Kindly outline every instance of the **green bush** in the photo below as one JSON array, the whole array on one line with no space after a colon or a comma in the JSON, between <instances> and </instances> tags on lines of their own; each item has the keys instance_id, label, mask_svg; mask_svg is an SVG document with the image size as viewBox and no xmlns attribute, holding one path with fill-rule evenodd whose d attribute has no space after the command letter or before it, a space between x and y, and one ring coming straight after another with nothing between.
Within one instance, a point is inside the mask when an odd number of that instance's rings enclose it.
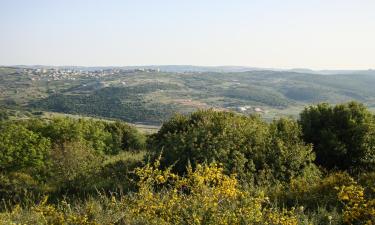
<instances>
[{"instance_id":1,"label":"green bush","mask_svg":"<svg viewBox=\"0 0 375 225\"><path fill-rule=\"evenodd\" d=\"M195 112L189 116L177 115L163 125L158 133L151 136L149 143L150 150L154 157L162 153L162 165L167 166L174 165L173 169L180 173L184 173L190 162L193 166L198 163L209 162L215 161L223 164L227 173L236 173L239 177L248 179L253 178L256 173L267 174L273 178L286 181L292 177L302 173L305 167L310 164L314 157L312 153L311 146L304 144L300 138L301 132L297 123L291 120L284 120L276 121L269 125L258 117L248 117L226 112L217 112L212 110Z\"/></svg>"},{"instance_id":2,"label":"green bush","mask_svg":"<svg viewBox=\"0 0 375 225\"><path fill-rule=\"evenodd\" d=\"M119 122L110 122L88 119L76 119L65 117L56 117L49 120L43 119L31 119L26 121L18 122L21 124L45 137L50 139L53 144L61 144L65 142L84 142L96 151L103 154L113 155L125 150L140 150L145 148L145 141L146 137L136 129L125 123Z\"/></svg>"},{"instance_id":3,"label":"green bush","mask_svg":"<svg viewBox=\"0 0 375 225\"><path fill-rule=\"evenodd\" d=\"M105 123L100 121L91 120L83 119L76 119L65 117L56 117L49 120L29 120L26 122L26 126L35 131L40 133L41 135L50 139L52 143L57 144L62 144L66 142L84 142L99 153L107 153L111 151L110 147L111 135L109 132L105 131Z\"/></svg>"},{"instance_id":4,"label":"green bush","mask_svg":"<svg viewBox=\"0 0 375 225\"><path fill-rule=\"evenodd\" d=\"M97 175L91 183L99 190L107 192L126 193L130 191L134 191L136 188L134 181L135 177L133 171L138 167L142 165L142 161L134 159L129 158L127 159L121 159L111 162L104 164L100 171L99 171Z\"/></svg>"},{"instance_id":5,"label":"green bush","mask_svg":"<svg viewBox=\"0 0 375 225\"><path fill-rule=\"evenodd\" d=\"M46 159L50 149L50 142L47 138L43 137L38 134L34 132L29 130L23 126L15 124L9 123L4 124L0 125L0 170L4 172L11 172L23 170L38 170L44 167Z\"/></svg>"},{"instance_id":6,"label":"green bush","mask_svg":"<svg viewBox=\"0 0 375 225\"><path fill-rule=\"evenodd\" d=\"M315 158L311 145L306 145L302 139L302 133L298 123L290 119L280 119L272 122L269 127L269 135L270 142L266 151L264 154L266 157L264 164L270 168L277 180L289 180L294 177L306 175L306 169L311 170L315 170L312 162Z\"/></svg>"},{"instance_id":7,"label":"green bush","mask_svg":"<svg viewBox=\"0 0 375 225\"><path fill-rule=\"evenodd\" d=\"M112 154L117 154L121 151L128 150L140 150L145 149L146 141L146 136L142 134L135 128L125 123L120 122L116 122L114 123L107 123L105 126L105 130L109 132L111 135L111 148Z\"/></svg>"},{"instance_id":8,"label":"green bush","mask_svg":"<svg viewBox=\"0 0 375 225\"><path fill-rule=\"evenodd\" d=\"M354 102L349 103L332 106L325 103L315 106L311 106L307 108L301 113L299 122L302 128L304 140L308 143L312 143L316 156L316 163L326 168L331 169L336 168L344 170L350 169L375 170L375 123L374 117L364 105Z\"/></svg>"},{"instance_id":9,"label":"green bush","mask_svg":"<svg viewBox=\"0 0 375 225\"><path fill-rule=\"evenodd\" d=\"M65 142L61 145L57 145L52 149L50 157L51 162L50 169L50 178L49 183L55 188L57 192L67 191L72 193L86 190L92 188L89 187L90 181L100 169L103 158L89 146L82 142Z\"/></svg>"},{"instance_id":10,"label":"green bush","mask_svg":"<svg viewBox=\"0 0 375 225\"><path fill-rule=\"evenodd\" d=\"M9 173L0 173L0 197L4 202L5 200L10 204L25 203L30 200L31 202L47 192L49 188L45 186L30 175L26 173L22 172L11 172ZM0 209L3 209L4 205L0 205Z\"/></svg>"},{"instance_id":11,"label":"green bush","mask_svg":"<svg viewBox=\"0 0 375 225\"><path fill-rule=\"evenodd\" d=\"M303 205L307 208L315 210L320 207L324 207L331 210L341 207L341 204L337 197L337 188L343 186L351 185L355 181L348 173L342 172L335 172L326 176L322 178L308 179L305 177L299 177L292 179L288 185L282 190L278 193L274 193L274 195L278 195L279 200L285 204L292 205L298 204Z\"/></svg>"}]
</instances>

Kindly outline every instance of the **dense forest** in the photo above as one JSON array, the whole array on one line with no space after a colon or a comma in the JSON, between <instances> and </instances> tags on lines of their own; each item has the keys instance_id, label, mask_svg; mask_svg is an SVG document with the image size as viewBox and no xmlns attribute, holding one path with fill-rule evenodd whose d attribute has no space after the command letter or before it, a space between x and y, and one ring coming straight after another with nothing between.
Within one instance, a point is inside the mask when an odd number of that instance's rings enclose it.
<instances>
[{"instance_id":1,"label":"dense forest","mask_svg":"<svg viewBox=\"0 0 375 225\"><path fill-rule=\"evenodd\" d=\"M146 134L121 121L60 117L45 118L27 117L15 118L9 110L0 110L0 211L0 224L270 224L277 225L318 224L375 224L375 116L362 104L354 102L333 105L325 103L306 107L296 119L284 117L267 122L258 115L247 115L210 109L197 111L189 114L176 114L166 121L156 133ZM107 96L104 89L95 97L100 101ZM66 99L62 101L82 101Z\"/></svg>"}]
</instances>

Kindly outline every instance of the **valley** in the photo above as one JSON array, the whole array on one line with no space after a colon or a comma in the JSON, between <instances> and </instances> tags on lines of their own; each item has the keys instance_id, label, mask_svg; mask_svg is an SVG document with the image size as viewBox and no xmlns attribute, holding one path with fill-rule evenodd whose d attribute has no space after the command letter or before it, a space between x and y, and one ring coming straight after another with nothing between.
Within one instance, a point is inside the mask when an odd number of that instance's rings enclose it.
<instances>
[{"instance_id":1,"label":"valley","mask_svg":"<svg viewBox=\"0 0 375 225\"><path fill-rule=\"evenodd\" d=\"M0 103L2 107L33 112L52 112L111 119L118 119L133 123L147 125L158 126L176 113L188 113L201 109L207 109L212 108L219 111L233 111L243 114L258 114L265 119L270 120L284 116L296 117L305 106L322 102L326 102L334 104L355 100L366 104L372 111L375 107L375 90L373 86L375 82L375 75L368 71L355 71L337 74L323 74L288 71L259 70L239 71L227 69L222 72L206 68L202 71L198 68L190 67L184 71L180 68L174 71L169 67L165 68L151 67L142 68L134 67L129 68L43 67L23 67L0 67Z\"/></svg>"}]
</instances>

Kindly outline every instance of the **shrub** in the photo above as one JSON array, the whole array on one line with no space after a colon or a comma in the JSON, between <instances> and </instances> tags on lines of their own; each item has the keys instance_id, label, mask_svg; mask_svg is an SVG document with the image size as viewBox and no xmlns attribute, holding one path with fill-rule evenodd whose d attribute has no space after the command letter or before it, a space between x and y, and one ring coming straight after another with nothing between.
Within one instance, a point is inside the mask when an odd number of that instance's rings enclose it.
<instances>
[{"instance_id":1,"label":"shrub","mask_svg":"<svg viewBox=\"0 0 375 225\"><path fill-rule=\"evenodd\" d=\"M136 188L135 181L134 183L135 177L134 170L138 167L143 165L142 159L144 155L144 152L139 152L135 153L131 152L124 152L115 156L111 156L108 160L104 162L100 170L95 177L91 181L92 186L95 186L98 190L107 192L126 193L130 191L134 191Z\"/></svg>"},{"instance_id":2,"label":"shrub","mask_svg":"<svg viewBox=\"0 0 375 225\"><path fill-rule=\"evenodd\" d=\"M368 111L364 105L354 102L332 106L325 103L315 106L311 106L307 108L301 113L299 122L302 127L304 140L308 143L312 143L316 154L316 163L326 168L331 169L336 168L344 170L350 169L369 170L375 169L375 127L374 116Z\"/></svg>"},{"instance_id":3,"label":"shrub","mask_svg":"<svg viewBox=\"0 0 375 225\"><path fill-rule=\"evenodd\" d=\"M103 160L102 157L89 146L84 143L80 142L65 142L61 145L57 145L52 149L50 157L51 161L51 165L50 169L51 173L51 178L50 183L59 191L71 191L69 192L86 191L88 189L95 188L89 186L90 182L94 174L98 172L100 169L101 164Z\"/></svg>"},{"instance_id":4,"label":"shrub","mask_svg":"<svg viewBox=\"0 0 375 225\"><path fill-rule=\"evenodd\" d=\"M9 119L9 112L7 110L1 109L0 110L0 121L5 121Z\"/></svg>"},{"instance_id":5,"label":"shrub","mask_svg":"<svg viewBox=\"0 0 375 225\"><path fill-rule=\"evenodd\" d=\"M105 126L104 122L91 120L81 119L76 119L60 117L56 117L49 121L47 120L30 120L28 126L35 130L35 131L41 133L45 137L50 138L52 143L57 144L62 144L66 142L84 142L96 151L100 153L107 153L111 151L109 143L110 143L111 134L104 130Z\"/></svg>"},{"instance_id":6,"label":"shrub","mask_svg":"<svg viewBox=\"0 0 375 225\"><path fill-rule=\"evenodd\" d=\"M117 154L121 151L128 150L140 150L145 149L146 142L146 138L145 135L141 134L137 129L125 123L123 123L116 121L118 122L112 123L107 123L105 129L107 131L111 134L111 153L113 154Z\"/></svg>"},{"instance_id":7,"label":"shrub","mask_svg":"<svg viewBox=\"0 0 375 225\"><path fill-rule=\"evenodd\" d=\"M289 185L282 189L277 193L273 193L273 197L278 199L282 202L291 206L298 204L302 205L309 209L315 210L320 207L324 207L327 209L332 210L336 208L341 208L340 202L337 197L337 187L346 186L350 185L354 183L354 179L347 173L343 172L336 172L329 175L323 178L315 177L315 179L306 179L306 177L298 177L291 180Z\"/></svg>"},{"instance_id":8,"label":"shrub","mask_svg":"<svg viewBox=\"0 0 375 225\"><path fill-rule=\"evenodd\" d=\"M363 172L365 173L361 173L358 179L358 183L364 188L365 194L371 198L374 198L375 200L375 172Z\"/></svg>"},{"instance_id":9,"label":"shrub","mask_svg":"<svg viewBox=\"0 0 375 225\"><path fill-rule=\"evenodd\" d=\"M296 210L278 209L271 206L267 203L267 198L261 194L254 196L240 188L234 175L228 176L223 173L223 169L216 164L205 165L197 164L196 169L188 168L185 178L173 173L170 168L165 170L160 170L158 161L135 170L138 177L138 192L120 196L116 198L115 194L109 198L103 197L95 201L88 201L81 205L73 206L64 201L57 205L48 204L46 199L32 207L24 209L17 207L5 213L0 213L0 222L7 224L11 223L34 224L264 224L287 225L297 225L299 220Z\"/></svg>"},{"instance_id":10,"label":"shrub","mask_svg":"<svg viewBox=\"0 0 375 225\"><path fill-rule=\"evenodd\" d=\"M200 111L193 113L189 116L177 115L163 125L158 133L153 135L150 139L149 146L152 155L156 156L162 153L162 165L167 166L174 165L173 169L181 174L186 172L186 168L190 162L193 167L197 164L205 162L217 162L222 163L226 173L236 173L239 177L248 179L253 178L256 173L268 174L270 178L274 178L286 181L292 177L302 173L305 167L310 164L314 157L312 153L311 146L305 145L300 138L301 132L297 123L287 119L276 121L269 125L257 117L248 117L226 112L218 112L211 110L206 111Z\"/></svg>"},{"instance_id":11,"label":"shrub","mask_svg":"<svg viewBox=\"0 0 375 225\"><path fill-rule=\"evenodd\" d=\"M11 172L23 170L35 171L43 168L50 149L50 141L47 139L25 128L24 126L10 123L7 123L0 125L0 170L3 172Z\"/></svg>"},{"instance_id":12,"label":"shrub","mask_svg":"<svg viewBox=\"0 0 375 225\"><path fill-rule=\"evenodd\" d=\"M342 186L339 190L338 198L344 203L344 222L347 224L375 224L375 199L367 199L364 192L364 188L359 185L355 182L349 186Z\"/></svg>"},{"instance_id":13,"label":"shrub","mask_svg":"<svg viewBox=\"0 0 375 225\"><path fill-rule=\"evenodd\" d=\"M28 174L20 172L13 172L9 173L0 173L0 198L4 201L6 200L10 205L22 203L24 204L31 200L31 202L47 192L49 188L45 188L43 184ZM0 208L4 207L3 204Z\"/></svg>"},{"instance_id":14,"label":"shrub","mask_svg":"<svg viewBox=\"0 0 375 225\"><path fill-rule=\"evenodd\" d=\"M110 155L117 154L121 151L126 150L137 150L144 149L146 137L137 130L126 123L118 122L110 123L112 122L99 121L84 119L77 119L60 117L56 117L49 120L34 119L21 122L20 123L29 129L45 137L50 139L53 144L61 144L65 142L84 142L99 153Z\"/></svg>"},{"instance_id":15,"label":"shrub","mask_svg":"<svg viewBox=\"0 0 375 225\"><path fill-rule=\"evenodd\" d=\"M315 158L311 145L306 145L301 138L302 134L299 125L294 120L288 119L279 119L272 122L269 127L269 135L270 143L265 153L263 153L266 158L264 164L270 168L277 180L289 181L291 178L306 175L307 170L317 170L312 167L316 167L312 163Z\"/></svg>"}]
</instances>

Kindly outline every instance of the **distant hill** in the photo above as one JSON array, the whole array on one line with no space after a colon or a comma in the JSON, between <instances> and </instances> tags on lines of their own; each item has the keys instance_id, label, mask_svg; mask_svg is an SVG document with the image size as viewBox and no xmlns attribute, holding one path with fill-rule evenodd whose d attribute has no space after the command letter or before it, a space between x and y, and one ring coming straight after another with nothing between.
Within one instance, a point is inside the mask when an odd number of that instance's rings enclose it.
<instances>
[{"instance_id":1,"label":"distant hill","mask_svg":"<svg viewBox=\"0 0 375 225\"><path fill-rule=\"evenodd\" d=\"M164 72L176 72L180 73L187 72L236 72L259 71L265 71L288 72L294 72L308 74L335 75L336 74L354 74L375 75L375 69L359 70L314 70L306 68L279 69L277 68L266 68L243 66L205 66L183 65L155 65L133 66L98 66L94 67L78 66L57 66L35 65L16 65L12 66L4 66L2 67L19 68L50 68L71 69L89 71L115 69L133 70L136 69L159 69Z\"/></svg>"},{"instance_id":2,"label":"distant hill","mask_svg":"<svg viewBox=\"0 0 375 225\"><path fill-rule=\"evenodd\" d=\"M296 115L306 105L321 102L337 103L353 100L360 101L371 107L375 107L375 76L374 71L343 71L319 72L301 69L276 71L245 67L156 66L140 67L60 67L53 69L44 66L32 67L15 67L0 67L0 103L3 107L58 112L112 118L117 118L131 122L138 122L152 124L159 124L177 112L186 113L205 108L214 108L218 110L230 110L245 114L258 113L269 119L282 115Z\"/></svg>"}]
</instances>

